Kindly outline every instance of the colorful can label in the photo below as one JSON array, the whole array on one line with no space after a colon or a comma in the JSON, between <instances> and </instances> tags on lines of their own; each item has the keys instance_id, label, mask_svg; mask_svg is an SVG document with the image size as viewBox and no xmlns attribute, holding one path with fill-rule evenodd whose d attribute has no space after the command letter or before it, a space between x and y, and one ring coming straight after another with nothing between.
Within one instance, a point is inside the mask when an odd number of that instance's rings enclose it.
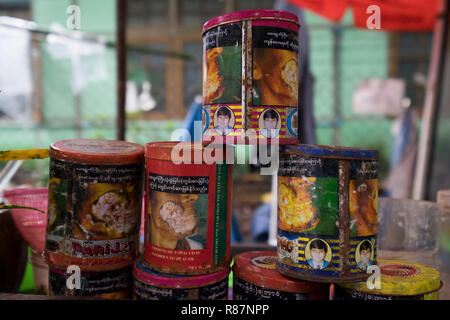
<instances>
[{"instance_id":1,"label":"colorful can label","mask_svg":"<svg viewBox=\"0 0 450 320\"><path fill-rule=\"evenodd\" d=\"M257 12L252 18L243 18L219 25L206 30L203 35L203 109L208 121L204 121L203 142L217 141L221 135L219 142L228 143L247 143L260 140L279 139L280 144L298 144L297 131L298 83L298 32L299 26L297 21L289 21L272 17L259 18Z\"/></svg>"},{"instance_id":2,"label":"colorful can label","mask_svg":"<svg viewBox=\"0 0 450 320\"><path fill-rule=\"evenodd\" d=\"M131 298L133 282L132 271L131 267L112 271L102 272L81 272L80 279L75 279L76 274L68 273L64 270L51 268L49 271L49 289L50 295L57 296L86 296L110 299L124 299ZM76 287L78 282L79 288Z\"/></svg>"},{"instance_id":3,"label":"colorful can label","mask_svg":"<svg viewBox=\"0 0 450 320\"><path fill-rule=\"evenodd\" d=\"M176 165L170 161L165 161L147 158L147 179L145 248L143 264L148 267L158 272L170 274L203 274L218 271L228 266L230 261L230 238L229 233L231 222L231 166L224 164L180 164Z\"/></svg>"},{"instance_id":4,"label":"colorful can label","mask_svg":"<svg viewBox=\"0 0 450 320\"><path fill-rule=\"evenodd\" d=\"M132 264L137 255L139 230L142 205L142 195L144 164L104 165L78 164L51 158L50 165L49 198L48 213L46 235L46 253L49 264L63 268L69 265L77 265L84 271L102 271L118 269Z\"/></svg>"},{"instance_id":5,"label":"colorful can label","mask_svg":"<svg viewBox=\"0 0 450 320\"><path fill-rule=\"evenodd\" d=\"M278 244L277 248L279 259L277 266L279 271L291 276L295 275L304 280L323 281L338 279L345 281L360 277L367 277L366 271L368 266L376 263L377 253L377 244L376 237L378 224L377 215L377 196L378 192L377 179L378 162L374 160L341 159L322 157L312 157L288 154L281 154L278 178Z\"/></svg>"},{"instance_id":6,"label":"colorful can label","mask_svg":"<svg viewBox=\"0 0 450 320\"><path fill-rule=\"evenodd\" d=\"M262 287L258 286L234 276L233 279L233 299L236 300L309 300L309 293L297 293L285 292Z\"/></svg>"}]
</instances>

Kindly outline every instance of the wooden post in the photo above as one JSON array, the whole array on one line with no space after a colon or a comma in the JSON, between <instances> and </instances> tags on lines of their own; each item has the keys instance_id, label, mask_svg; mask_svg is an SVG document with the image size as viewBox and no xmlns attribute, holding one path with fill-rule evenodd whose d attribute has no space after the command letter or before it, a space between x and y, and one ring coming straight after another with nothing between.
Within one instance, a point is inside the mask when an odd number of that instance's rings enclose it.
<instances>
[{"instance_id":1,"label":"wooden post","mask_svg":"<svg viewBox=\"0 0 450 320\"><path fill-rule=\"evenodd\" d=\"M126 17L127 11L126 0L116 0L116 43L117 65L117 112L116 125L117 123L116 132L117 140L125 140L126 126L126 116L125 112L126 94L127 71L126 64L127 66L126 55Z\"/></svg>"},{"instance_id":2,"label":"wooden post","mask_svg":"<svg viewBox=\"0 0 450 320\"><path fill-rule=\"evenodd\" d=\"M426 186L428 180L430 157L432 152L433 138L435 129L434 127L439 99L440 88L442 84L443 67L443 63L446 37L448 16L448 0L441 0L437 18L433 34L433 39L431 56L425 96L422 125L419 143L412 196L414 200L422 200L425 198Z\"/></svg>"}]
</instances>

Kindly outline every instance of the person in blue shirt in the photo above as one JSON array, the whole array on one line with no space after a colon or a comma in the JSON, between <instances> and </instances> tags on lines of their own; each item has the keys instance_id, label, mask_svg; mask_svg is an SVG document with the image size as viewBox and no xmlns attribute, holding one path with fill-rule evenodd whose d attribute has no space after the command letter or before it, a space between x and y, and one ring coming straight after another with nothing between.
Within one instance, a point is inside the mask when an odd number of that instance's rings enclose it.
<instances>
[{"instance_id":1,"label":"person in blue shirt","mask_svg":"<svg viewBox=\"0 0 450 320\"><path fill-rule=\"evenodd\" d=\"M329 261L325 260L326 255L328 250L327 244L322 240L318 239L311 241L309 248L310 248L310 252L311 258L307 260L308 264L314 269L323 269L327 267L329 263Z\"/></svg>"},{"instance_id":2,"label":"person in blue shirt","mask_svg":"<svg viewBox=\"0 0 450 320\"><path fill-rule=\"evenodd\" d=\"M217 120L217 124L214 128L219 135L228 135L234 129L229 124L232 115L231 114L231 110L226 107L221 107L217 110L216 114Z\"/></svg>"},{"instance_id":3,"label":"person in blue shirt","mask_svg":"<svg viewBox=\"0 0 450 320\"><path fill-rule=\"evenodd\" d=\"M372 265L373 261L371 259L372 250L372 246L370 242L368 241L364 241L360 246L359 252L360 258L360 260L357 265L362 270L366 271L368 267L368 266Z\"/></svg>"}]
</instances>

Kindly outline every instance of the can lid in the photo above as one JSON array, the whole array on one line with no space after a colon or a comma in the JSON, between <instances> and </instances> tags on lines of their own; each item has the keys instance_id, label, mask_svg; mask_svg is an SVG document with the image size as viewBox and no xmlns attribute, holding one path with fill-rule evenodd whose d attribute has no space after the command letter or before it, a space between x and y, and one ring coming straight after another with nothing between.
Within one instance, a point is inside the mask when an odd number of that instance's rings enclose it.
<instances>
[{"instance_id":1,"label":"can lid","mask_svg":"<svg viewBox=\"0 0 450 320\"><path fill-rule=\"evenodd\" d=\"M147 143L145 147L145 157L151 159L167 161L171 161L175 163L179 162L197 164L210 164L224 161L230 156L234 157L234 150L232 146L226 145L209 145L205 147L201 142L177 142L174 141L170 142L159 142Z\"/></svg>"},{"instance_id":2,"label":"can lid","mask_svg":"<svg viewBox=\"0 0 450 320\"><path fill-rule=\"evenodd\" d=\"M158 273L150 269L143 266L139 259L134 263L133 274L136 279L149 285L167 288L178 288L182 289L195 288L209 285L210 284L216 283L228 277L231 268L227 268L221 271L204 275L186 276L171 275Z\"/></svg>"},{"instance_id":3,"label":"can lid","mask_svg":"<svg viewBox=\"0 0 450 320\"><path fill-rule=\"evenodd\" d=\"M277 253L273 251L251 251L238 254L234 257L233 274L240 279L258 286L278 291L298 293L307 293L319 288L326 286L326 284L320 283L316 283L288 278L280 274L276 269L276 263L278 259Z\"/></svg>"},{"instance_id":4,"label":"can lid","mask_svg":"<svg viewBox=\"0 0 450 320\"><path fill-rule=\"evenodd\" d=\"M300 144L297 145L292 145L280 147L281 151L283 152L302 155L307 156L314 156L334 158L351 159L365 159L376 160L379 158L379 154L378 150L362 149L346 147L316 145Z\"/></svg>"},{"instance_id":5,"label":"can lid","mask_svg":"<svg viewBox=\"0 0 450 320\"><path fill-rule=\"evenodd\" d=\"M144 149L141 145L124 141L97 139L71 139L67 140L63 140L52 143L50 147L49 156L57 159L90 164L122 164L142 162L144 157Z\"/></svg>"},{"instance_id":6,"label":"can lid","mask_svg":"<svg viewBox=\"0 0 450 320\"><path fill-rule=\"evenodd\" d=\"M239 11L225 14L214 18L206 22L203 26L203 33L209 29L222 24L227 23L244 20L267 19L271 19L284 20L289 21L298 25L299 25L299 21L298 16L290 12L277 10L246 10L244 11Z\"/></svg>"},{"instance_id":7,"label":"can lid","mask_svg":"<svg viewBox=\"0 0 450 320\"><path fill-rule=\"evenodd\" d=\"M431 267L415 263L395 260L388 260L378 259L378 267L380 268L381 278L381 289L369 289L366 282L344 283L337 284L341 287L352 290L371 294L403 296L415 295L419 295L438 290L441 284L439 271Z\"/></svg>"}]
</instances>

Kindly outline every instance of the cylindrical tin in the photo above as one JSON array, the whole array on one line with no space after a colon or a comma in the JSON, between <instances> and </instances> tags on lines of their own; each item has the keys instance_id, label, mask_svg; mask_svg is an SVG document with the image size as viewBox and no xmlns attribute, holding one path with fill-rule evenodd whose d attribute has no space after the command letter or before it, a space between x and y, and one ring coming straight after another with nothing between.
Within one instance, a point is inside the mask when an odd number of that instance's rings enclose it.
<instances>
[{"instance_id":1,"label":"cylindrical tin","mask_svg":"<svg viewBox=\"0 0 450 320\"><path fill-rule=\"evenodd\" d=\"M71 265L77 265L84 271L100 271L115 270L132 265L137 255L139 240L139 231L142 203L144 168L144 148L137 144L120 141L89 139L74 139L55 142L50 147L50 169L47 226L46 231L46 258L49 266L64 269Z\"/></svg>"},{"instance_id":2,"label":"cylindrical tin","mask_svg":"<svg viewBox=\"0 0 450 320\"><path fill-rule=\"evenodd\" d=\"M86 296L107 299L130 299L132 296L133 278L132 273L132 266L112 271L98 272L79 272L74 269L67 269L49 268L49 294L53 296Z\"/></svg>"},{"instance_id":3,"label":"cylindrical tin","mask_svg":"<svg viewBox=\"0 0 450 320\"><path fill-rule=\"evenodd\" d=\"M378 225L377 210L378 184L378 152L373 150L365 150L350 148L309 145L299 145L295 146L287 146L281 151L278 175L278 221L277 250L279 259L276 270L287 276L312 281L335 282L360 281L368 277L366 270L369 265L376 264L377 254L377 245L376 238Z\"/></svg>"},{"instance_id":4,"label":"cylindrical tin","mask_svg":"<svg viewBox=\"0 0 450 320\"><path fill-rule=\"evenodd\" d=\"M231 269L227 268L218 272L205 275L191 276L174 276L157 273L143 266L139 260L135 264L133 272L134 278L134 299L137 300L226 300L228 292L228 276Z\"/></svg>"},{"instance_id":5,"label":"cylindrical tin","mask_svg":"<svg viewBox=\"0 0 450 320\"><path fill-rule=\"evenodd\" d=\"M298 87L298 42L299 20L295 14L276 10L249 10L230 13L216 17L206 22L203 27L203 141L206 145L211 141L218 143L236 144L270 142L276 138L280 144L298 144L297 131Z\"/></svg>"},{"instance_id":6,"label":"cylindrical tin","mask_svg":"<svg viewBox=\"0 0 450 320\"><path fill-rule=\"evenodd\" d=\"M233 300L329 300L329 284L296 280L285 277L276 271L277 253L269 251L252 251L239 254L234 257L233 274Z\"/></svg>"},{"instance_id":7,"label":"cylindrical tin","mask_svg":"<svg viewBox=\"0 0 450 320\"><path fill-rule=\"evenodd\" d=\"M338 300L439 300L439 291L442 286L440 279L440 273L434 268L418 264L403 261L378 259L378 263L380 280L377 288L376 272L374 280L368 280L374 288L369 288L367 282L345 283L335 284L335 299Z\"/></svg>"},{"instance_id":8,"label":"cylindrical tin","mask_svg":"<svg viewBox=\"0 0 450 320\"><path fill-rule=\"evenodd\" d=\"M195 275L215 272L229 267L231 255L230 248L232 166L225 163L221 164L215 161L225 160L219 153L208 147L203 147L201 143L179 142L162 142L146 144L146 191L145 204L146 208L145 225L145 249L142 262L144 266L161 273L181 275ZM208 154L213 156L209 159Z\"/></svg>"}]
</instances>

